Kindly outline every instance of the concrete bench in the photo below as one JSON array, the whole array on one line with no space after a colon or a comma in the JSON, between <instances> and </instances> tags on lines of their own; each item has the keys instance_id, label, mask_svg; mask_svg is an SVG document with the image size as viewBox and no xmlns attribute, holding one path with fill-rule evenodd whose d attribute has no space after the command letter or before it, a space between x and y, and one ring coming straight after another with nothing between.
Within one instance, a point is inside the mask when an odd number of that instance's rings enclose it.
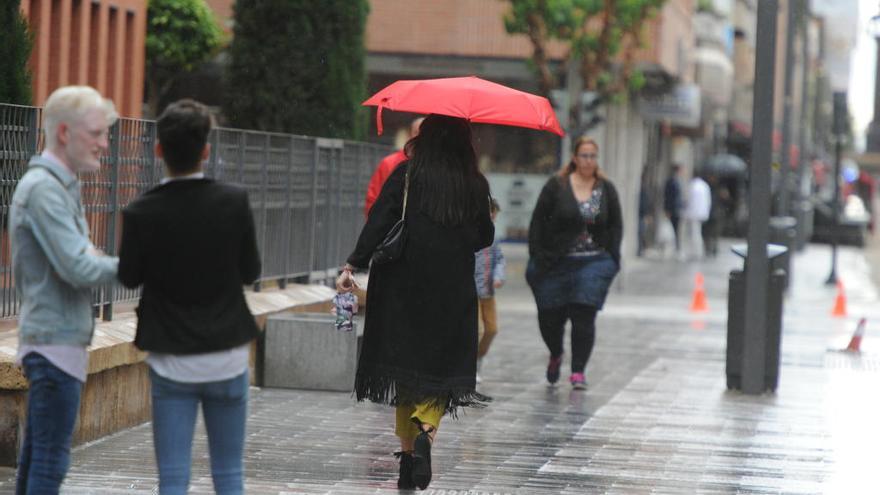
<instances>
[{"instance_id":1,"label":"concrete bench","mask_svg":"<svg viewBox=\"0 0 880 495\"><path fill-rule=\"evenodd\" d=\"M144 423L150 419L150 406L148 368L144 361L146 354L136 349L133 344L136 322L133 312L122 312L112 322L98 322L93 343L89 348L89 375L83 391L79 416L74 435L74 444L80 444L94 440L129 427ZM14 363L18 339L16 331L8 331L0 334L0 466L15 466L24 425L26 396L28 384L20 368ZM285 289L246 293L248 305L261 328L265 328L267 317L280 312L328 312L334 291L324 286L289 284ZM258 339L251 351L251 380L254 385L262 384L261 363L263 352L262 339Z\"/></svg>"},{"instance_id":2,"label":"concrete bench","mask_svg":"<svg viewBox=\"0 0 880 495\"><path fill-rule=\"evenodd\" d=\"M335 316L324 313L283 313L270 316L266 322L265 333L264 387L273 387L308 389L352 392L358 353L358 331L363 325L356 318L353 330L349 332L337 331L334 324Z\"/></svg>"}]
</instances>

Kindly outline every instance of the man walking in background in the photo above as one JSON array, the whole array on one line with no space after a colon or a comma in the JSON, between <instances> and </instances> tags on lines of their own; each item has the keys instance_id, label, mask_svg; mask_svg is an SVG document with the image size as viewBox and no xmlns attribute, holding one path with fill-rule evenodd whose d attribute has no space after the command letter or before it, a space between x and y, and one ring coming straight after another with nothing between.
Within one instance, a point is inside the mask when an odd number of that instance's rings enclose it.
<instances>
[{"instance_id":1,"label":"man walking in background","mask_svg":"<svg viewBox=\"0 0 880 495\"><path fill-rule=\"evenodd\" d=\"M688 197L684 217L685 224L684 228L685 248L682 253L682 258L700 260L704 258L704 242L702 234L703 223L709 219L712 201L710 186L696 173L688 184Z\"/></svg>"},{"instance_id":2,"label":"man walking in background","mask_svg":"<svg viewBox=\"0 0 880 495\"><path fill-rule=\"evenodd\" d=\"M377 199L386 180L397 167L401 163L407 159L405 152L405 146L403 148L385 157L378 165L370 179L366 195L364 211L365 216L368 216L373 204ZM411 122L407 142L418 134L420 125L425 118L417 118Z\"/></svg>"},{"instance_id":3,"label":"man walking in background","mask_svg":"<svg viewBox=\"0 0 880 495\"><path fill-rule=\"evenodd\" d=\"M681 166L677 164L672 164L671 171L671 175L666 181L664 188L664 210L668 219L671 223L675 236L675 245L676 251L680 251L681 247L679 224L681 211L683 202L681 185L679 181Z\"/></svg>"},{"instance_id":4,"label":"man walking in background","mask_svg":"<svg viewBox=\"0 0 880 495\"><path fill-rule=\"evenodd\" d=\"M70 448L83 385L87 379L88 355L86 348L91 342L94 329L91 288L111 282L116 276L118 259L104 256L91 242L81 200L78 173L96 172L100 167L100 156L108 147L109 127L118 119L114 105L92 88L84 86L61 87L50 95L42 112L46 146L41 154L32 158L13 195L9 223L13 272L20 301L18 360L29 382L26 425L17 476L16 494L57 494L70 464Z\"/></svg>"}]
</instances>

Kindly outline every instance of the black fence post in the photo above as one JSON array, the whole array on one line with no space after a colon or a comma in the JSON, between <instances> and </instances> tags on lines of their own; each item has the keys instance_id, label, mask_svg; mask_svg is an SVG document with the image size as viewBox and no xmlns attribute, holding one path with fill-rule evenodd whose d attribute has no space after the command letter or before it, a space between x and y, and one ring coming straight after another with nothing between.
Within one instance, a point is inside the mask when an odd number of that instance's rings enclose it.
<instances>
[{"instance_id":1,"label":"black fence post","mask_svg":"<svg viewBox=\"0 0 880 495\"><path fill-rule=\"evenodd\" d=\"M294 161L295 137L291 135L288 139L288 154L286 163L285 184L285 198L284 213L282 219L282 239L283 275L279 281L279 288L283 289L286 288L290 273L291 228L292 206L292 176L295 166Z\"/></svg>"},{"instance_id":2,"label":"black fence post","mask_svg":"<svg viewBox=\"0 0 880 495\"><path fill-rule=\"evenodd\" d=\"M109 182L108 212L105 218L106 224L106 242L105 247L107 255L116 255L116 229L119 208L118 197L119 167L122 132L122 121L118 120L110 129ZM102 310L103 321L111 321L113 314L113 306L115 295L115 280L106 284L104 288L104 302Z\"/></svg>"},{"instance_id":3,"label":"black fence post","mask_svg":"<svg viewBox=\"0 0 880 495\"><path fill-rule=\"evenodd\" d=\"M316 257L317 253L316 249L317 217L317 198L318 176L318 164L320 157L320 147L318 138L313 138L314 148L311 175L312 182L311 187L310 216L309 237L308 249L309 253L308 281L311 282L313 273L316 267Z\"/></svg>"}]
</instances>

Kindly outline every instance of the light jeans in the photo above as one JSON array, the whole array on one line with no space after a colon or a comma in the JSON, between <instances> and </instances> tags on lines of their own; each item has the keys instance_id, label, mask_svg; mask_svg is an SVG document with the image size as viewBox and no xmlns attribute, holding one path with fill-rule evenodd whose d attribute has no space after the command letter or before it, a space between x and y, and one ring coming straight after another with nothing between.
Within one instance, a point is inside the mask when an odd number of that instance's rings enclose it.
<instances>
[{"instance_id":1,"label":"light jeans","mask_svg":"<svg viewBox=\"0 0 880 495\"><path fill-rule=\"evenodd\" d=\"M228 380L200 383L187 383L174 381L160 376L151 369L150 373L153 419L153 431L156 459L159 472L159 488L162 495L183 495L187 493L190 477L192 443L199 403L201 403L208 439L211 469L215 492L219 495L237 495L243 493L243 458L248 396L248 372Z\"/></svg>"},{"instance_id":2,"label":"light jeans","mask_svg":"<svg viewBox=\"0 0 880 495\"><path fill-rule=\"evenodd\" d=\"M695 219L683 219L684 233L684 242L682 248L682 257L688 259L701 260L704 256L704 244L702 234L702 227L703 221Z\"/></svg>"}]
</instances>

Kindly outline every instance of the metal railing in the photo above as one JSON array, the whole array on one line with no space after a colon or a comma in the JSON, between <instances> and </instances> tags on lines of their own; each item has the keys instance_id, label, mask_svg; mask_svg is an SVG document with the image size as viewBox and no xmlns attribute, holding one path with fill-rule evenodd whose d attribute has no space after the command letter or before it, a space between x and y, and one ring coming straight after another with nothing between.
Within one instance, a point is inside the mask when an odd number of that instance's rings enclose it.
<instances>
[{"instance_id":1,"label":"metal railing","mask_svg":"<svg viewBox=\"0 0 880 495\"><path fill-rule=\"evenodd\" d=\"M256 289L269 282L284 287L289 280L323 282L330 279L353 247L364 219L362 210L364 194L374 167L390 149L386 146L352 141L224 128L215 128L209 138L211 152L205 171L207 176L241 185L249 192L263 267ZM99 172L82 176L82 197L94 244L109 254L117 253L121 224L121 210L136 197L157 184L163 176L162 162L153 155L156 134L155 121L123 118L111 128L109 149ZM0 104L0 220L3 232L0 248L0 319L16 316L20 305L15 291L7 230L9 207L15 186L26 170L28 159L42 149L41 108ZM95 306L106 321L112 318L113 303L136 300L140 292L112 284L95 291Z\"/></svg>"}]
</instances>

